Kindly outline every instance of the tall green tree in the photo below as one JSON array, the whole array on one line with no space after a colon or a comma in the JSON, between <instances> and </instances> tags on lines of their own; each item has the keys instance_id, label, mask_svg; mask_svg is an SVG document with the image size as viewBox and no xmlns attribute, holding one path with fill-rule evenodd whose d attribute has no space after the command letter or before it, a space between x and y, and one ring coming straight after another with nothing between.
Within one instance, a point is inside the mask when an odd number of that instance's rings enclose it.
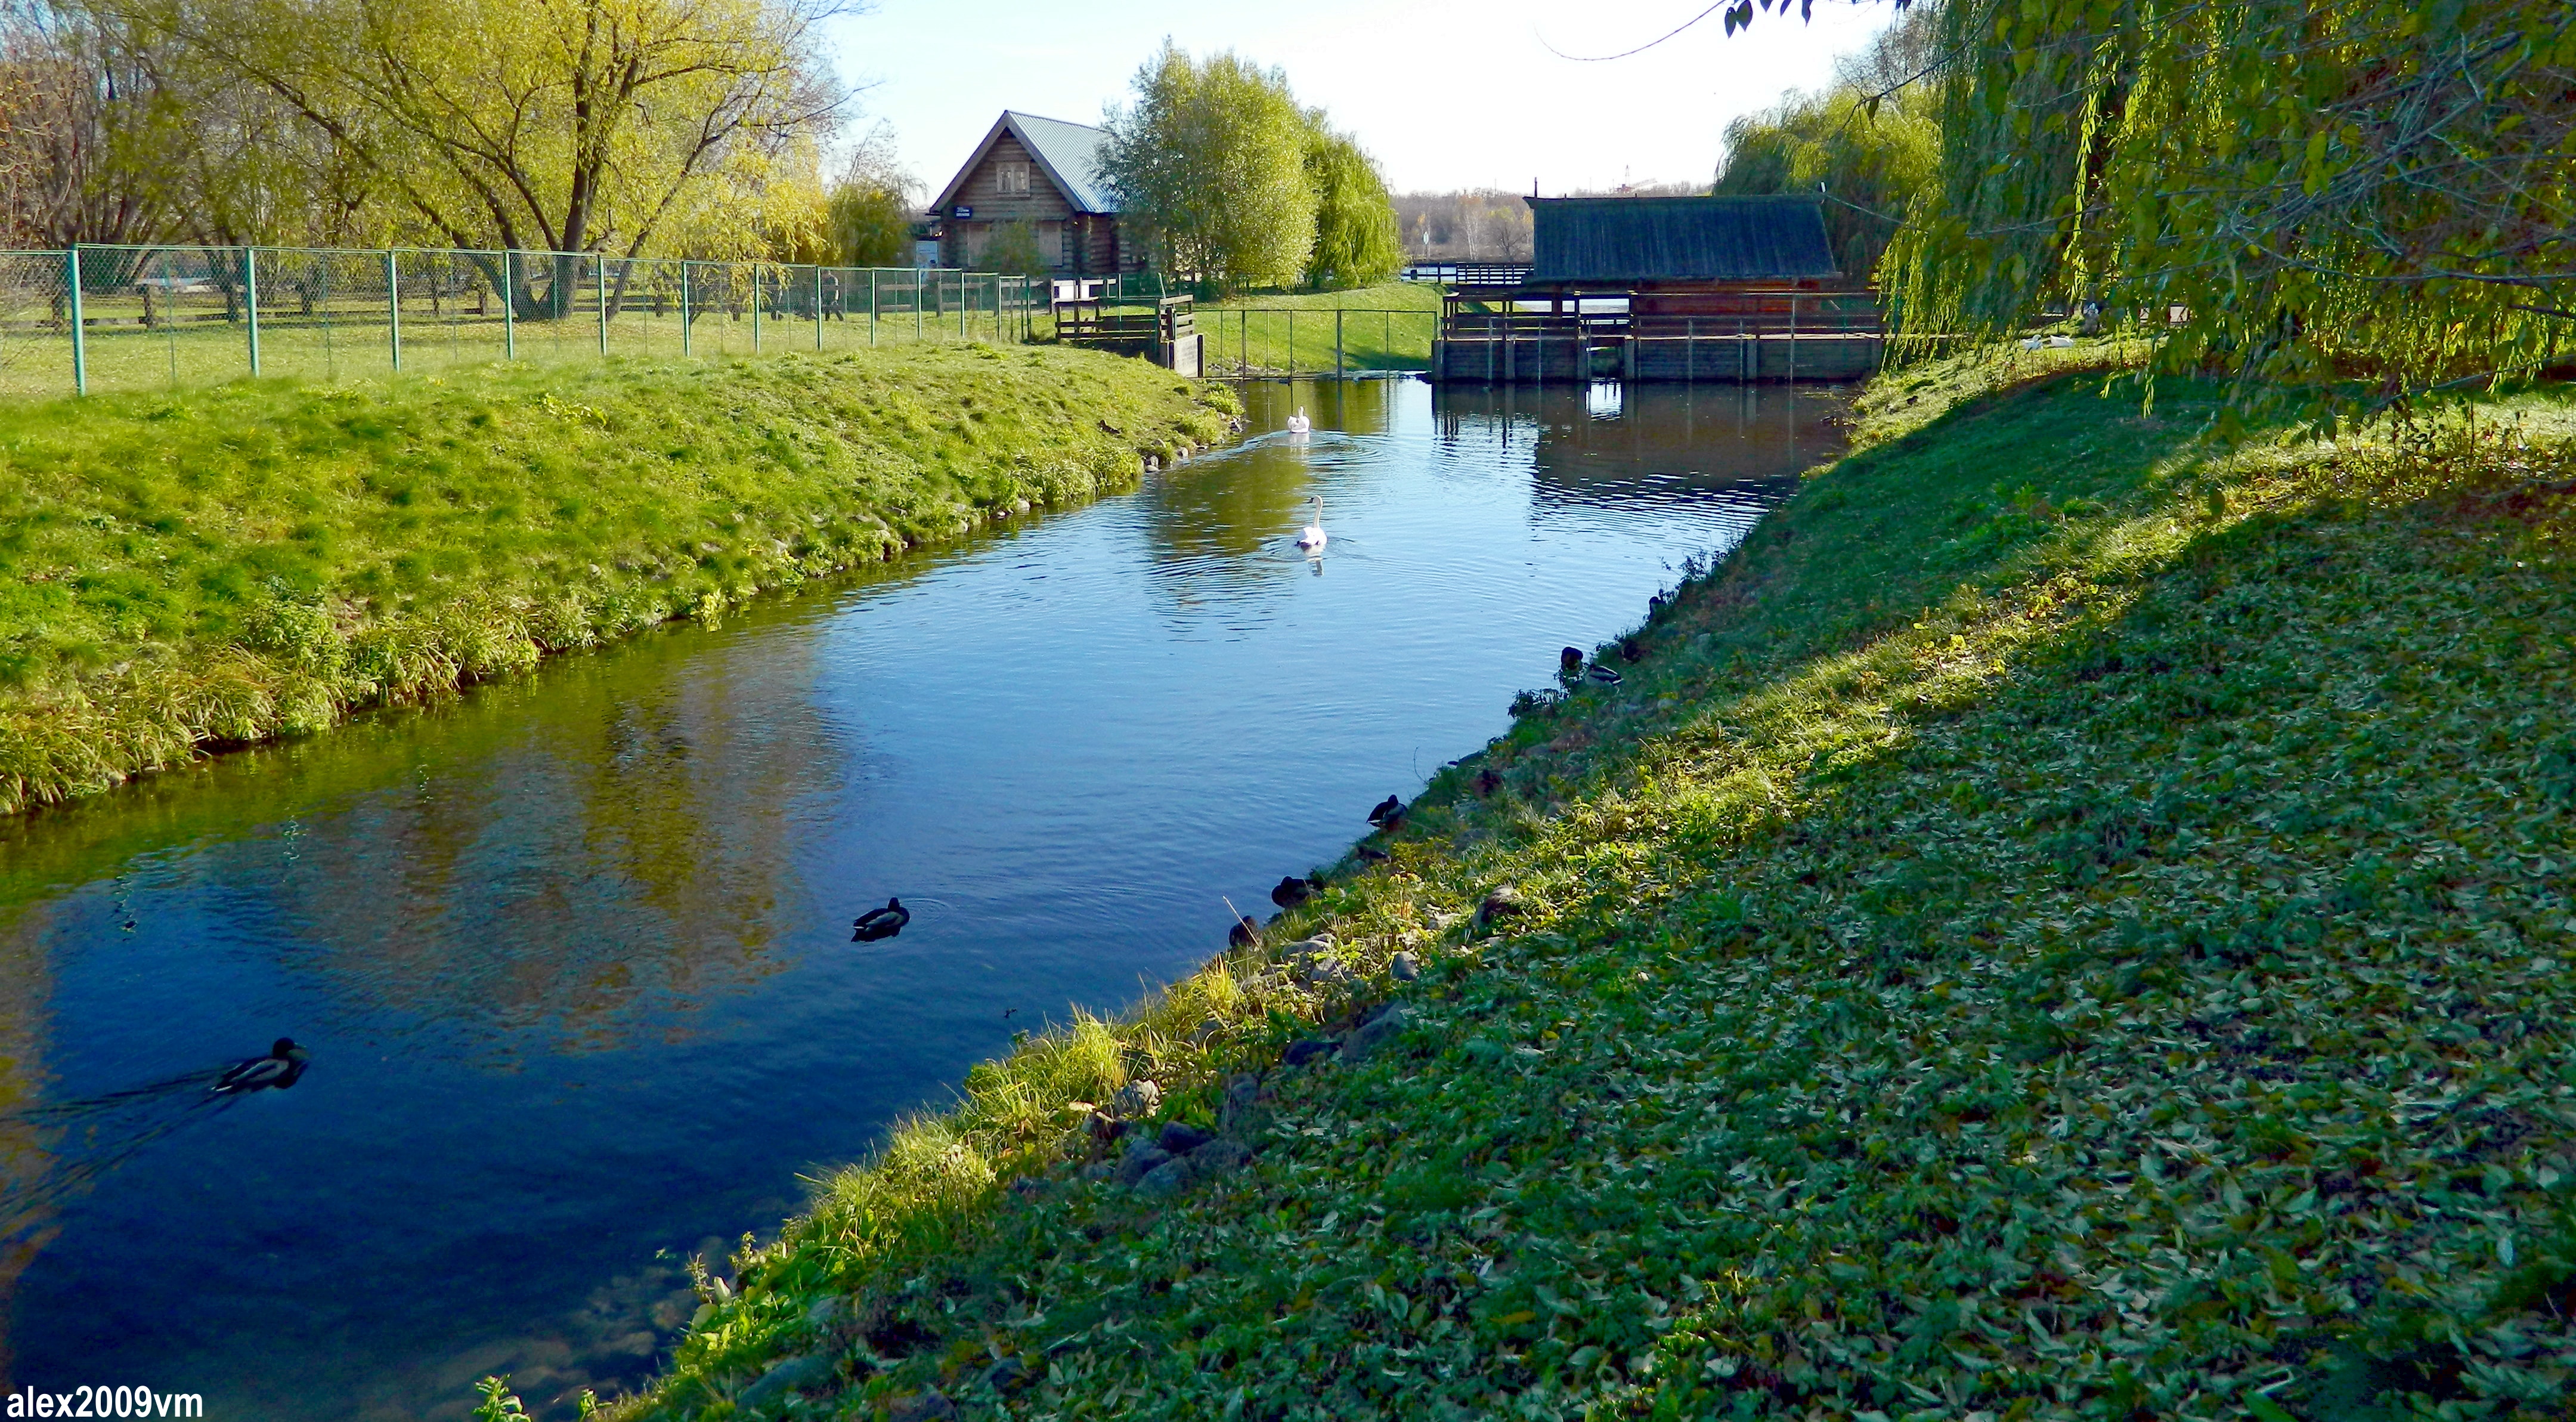
<instances>
[{"instance_id":1,"label":"tall green tree","mask_svg":"<svg viewBox=\"0 0 2576 1422\"><path fill-rule=\"evenodd\" d=\"M891 127L881 121L858 142L839 177L826 195L817 260L857 267L911 266L914 216L919 207L919 181L897 161Z\"/></svg>"},{"instance_id":2,"label":"tall green tree","mask_svg":"<svg viewBox=\"0 0 2576 1422\"><path fill-rule=\"evenodd\" d=\"M1121 219L1158 248L1165 266L1177 276L1228 290L1293 284L1302 273L1315 239L1316 199L1305 170L1307 124L1281 70L1260 68L1229 51L1198 61L1168 42L1133 78L1133 105L1107 116L1102 175L1121 201Z\"/></svg>"},{"instance_id":3,"label":"tall green tree","mask_svg":"<svg viewBox=\"0 0 2576 1422\"><path fill-rule=\"evenodd\" d=\"M1351 135L1334 129L1321 109L1308 113L1304 162L1306 178L1315 199L1315 238L1303 272L1304 286L1319 290L1367 286L1390 279L1405 261L1401 227L1379 166Z\"/></svg>"},{"instance_id":4,"label":"tall green tree","mask_svg":"<svg viewBox=\"0 0 2576 1422\"><path fill-rule=\"evenodd\" d=\"M830 83L818 49L822 24L848 7L845 0L76 0L152 46L182 52L197 70L266 94L373 181L387 231L460 247L755 256L819 211L817 153L846 96Z\"/></svg>"},{"instance_id":5,"label":"tall green tree","mask_svg":"<svg viewBox=\"0 0 2576 1422\"><path fill-rule=\"evenodd\" d=\"M1935 186L1939 166L1937 10L1917 3L1864 52L1839 62L1832 87L1816 94L1791 93L1771 109L1740 117L1725 127L1725 154L1711 190L1718 195L1821 193L1826 197L1824 217L1839 266L1848 277L1871 278L1909 211Z\"/></svg>"}]
</instances>

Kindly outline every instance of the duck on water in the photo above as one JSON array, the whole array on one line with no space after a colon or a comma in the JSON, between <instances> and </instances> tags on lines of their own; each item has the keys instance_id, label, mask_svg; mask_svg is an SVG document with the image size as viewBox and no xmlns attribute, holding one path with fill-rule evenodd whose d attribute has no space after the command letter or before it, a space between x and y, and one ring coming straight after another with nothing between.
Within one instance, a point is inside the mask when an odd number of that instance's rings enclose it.
<instances>
[{"instance_id":1,"label":"duck on water","mask_svg":"<svg viewBox=\"0 0 2576 1422\"><path fill-rule=\"evenodd\" d=\"M309 1054L290 1038L281 1037L274 1042L268 1055L244 1060L225 1070L209 1088L213 1094L232 1095L264 1089L284 1089L296 1084L309 1061Z\"/></svg>"},{"instance_id":2,"label":"duck on water","mask_svg":"<svg viewBox=\"0 0 2576 1422\"><path fill-rule=\"evenodd\" d=\"M885 906L867 911L853 921L853 942L875 942L897 936L911 919L911 911L903 906L898 897L890 897Z\"/></svg>"}]
</instances>

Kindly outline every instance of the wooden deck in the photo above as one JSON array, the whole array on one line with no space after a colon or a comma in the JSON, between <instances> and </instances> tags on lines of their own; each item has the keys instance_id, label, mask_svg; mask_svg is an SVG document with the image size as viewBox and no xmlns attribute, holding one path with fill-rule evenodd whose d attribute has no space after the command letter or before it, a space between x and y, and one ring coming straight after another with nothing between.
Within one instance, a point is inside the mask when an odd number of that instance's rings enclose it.
<instances>
[{"instance_id":1,"label":"wooden deck","mask_svg":"<svg viewBox=\"0 0 2576 1422\"><path fill-rule=\"evenodd\" d=\"M1523 289L1501 297L1452 291L1434 348L1431 375L1435 381L1504 384L1614 380L1664 382L1845 381L1866 378L1880 366L1886 337L1874 295L1866 292L1735 291L1648 289L1614 293Z\"/></svg>"},{"instance_id":2,"label":"wooden deck","mask_svg":"<svg viewBox=\"0 0 2576 1422\"><path fill-rule=\"evenodd\" d=\"M1107 302L1095 297L1054 302L1055 337L1059 342L1143 357L1185 376L1197 377L1203 370L1203 340L1196 330L1192 297L1169 295L1141 305Z\"/></svg>"}]
</instances>

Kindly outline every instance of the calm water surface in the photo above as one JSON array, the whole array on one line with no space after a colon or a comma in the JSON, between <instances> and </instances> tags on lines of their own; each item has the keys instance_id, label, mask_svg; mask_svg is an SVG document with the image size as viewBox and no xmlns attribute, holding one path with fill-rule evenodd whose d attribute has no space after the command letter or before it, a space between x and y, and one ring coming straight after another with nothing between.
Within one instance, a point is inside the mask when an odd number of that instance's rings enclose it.
<instances>
[{"instance_id":1,"label":"calm water surface","mask_svg":"<svg viewBox=\"0 0 2576 1422\"><path fill-rule=\"evenodd\" d=\"M1833 452L1839 397L1812 389L1462 392L1376 383L1251 387L1252 429L1274 430L1302 403L1318 427L1302 449L1275 433L1160 476L1136 493L899 563L713 627L679 627L458 700L154 779L71 810L0 824L0 1383L63 1390L86 1382L204 1393L209 1418L461 1417L483 1372L509 1371L532 1406L641 1380L693 1303L674 1261L791 1213L807 1175L864 1153L888 1121L1071 1004L1111 1010L1222 946L1226 909L1345 850L1369 807L1503 730L1512 692L1549 681L1558 650L1628 629L1687 557L1733 546L1797 471ZM206 1074L285 1033L310 1047L314 1063L292 1090L211 1099ZM849 919L896 893L918 910L899 940L852 946ZM1308 494L1326 499L1327 553L1310 561L1292 545Z\"/></svg>"}]
</instances>

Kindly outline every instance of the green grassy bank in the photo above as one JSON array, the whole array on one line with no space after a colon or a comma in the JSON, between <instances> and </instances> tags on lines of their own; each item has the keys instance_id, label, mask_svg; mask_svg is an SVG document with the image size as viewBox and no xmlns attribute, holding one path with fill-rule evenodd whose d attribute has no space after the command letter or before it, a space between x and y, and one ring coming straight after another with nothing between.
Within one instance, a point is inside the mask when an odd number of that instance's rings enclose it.
<instances>
[{"instance_id":1,"label":"green grassy bank","mask_svg":"<svg viewBox=\"0 0 2576 1422\"><path fill-rule=\"evenodd\" d=\"M2197 447L2210 395L2166 384L2151 415L2079 375L1978 397L1994 377L1964 365L1889 380L1869 397L1864 450L1829 470L1641 628L1621 685L1528 697L1510 735L1439 777L1375 866L1348 860L1273 939L1331 933L1331 947L1233 951L1117 1023L1086 1021L971 1074L954 1109L904 1125L875 1159L824 1182L811 1213L728 1263L657 1390L612 1409L627 1417L942 1416L1053 1418L2564 1418L2576 1356L2576 902L2576 402L2560 392L2480 407L2472 422L2345 443ZM1196 1122L1258 1153L1175 1192L1094 1177L1091 1106L1148 1077L1162 1097L1137 1123ZM1285 1048L1348 1033L1343 1052L1291 1069Z\"/></svg>"},{"instance_id":2,"label":"green grassy bank","mask_svg":"<svg viewBox=\"0 0 2576 1422\"><path fill-rule=\"evenodd\" d=\"M1340 312L1342 354L1346 370L1417 371L1427 369L1441 305L1441 287L1423 283L1392 282L1349 291L1280 295L1253 295L1199 306L1196 325L1205 338L1207 367L1211 375L1311 373L1335 369L1336 312Z\"/></svg>"},{"instance_id":3,"label":"green grassy bank","mask_svg":"<svg viewBox=\"0 0 2576 1422\"><path fill-rule=\"evenodd\" d=\"M336 387L269 382L0 408L0 813L64 799L223 745L318 729L365 705L419 700L676 617L714 618L739 601L1035 508L1072 504L1134 480L1142 460L1220 439L1234 412L1231 396L1134 362L1057 349L956 346L728 362L468 367L440 376Z\"/></svg>"}]
</instances>

